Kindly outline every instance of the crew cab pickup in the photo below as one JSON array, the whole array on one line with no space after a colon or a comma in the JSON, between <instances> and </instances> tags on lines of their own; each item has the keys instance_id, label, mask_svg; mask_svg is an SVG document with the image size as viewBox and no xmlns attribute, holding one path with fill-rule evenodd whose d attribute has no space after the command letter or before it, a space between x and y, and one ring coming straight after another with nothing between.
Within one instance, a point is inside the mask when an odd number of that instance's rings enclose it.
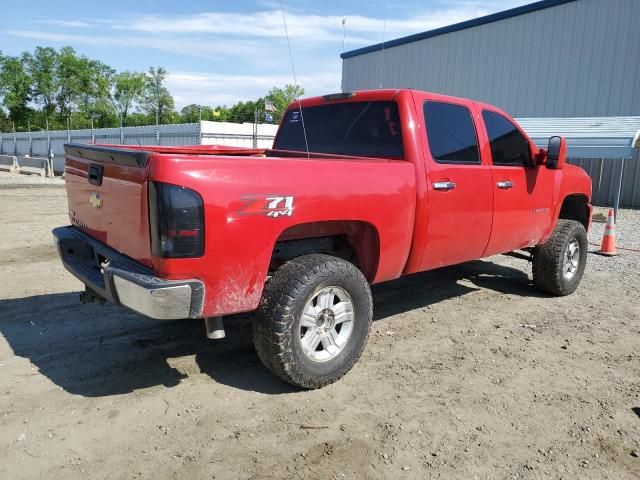
<instances>
[{"instance_id":1,"label":"crew cab pickup","mask_svg":"<svg viewBox=\"0 0 640 480\"><path fill-rule=\"evenodd\" d=\"M512 118L498 108L474 101L413 90L401 89L342 93L296 101L287 109L271 150L204 145L177 147L66 144L66 174L70 225L53 231L64 266L86 285L83 301L109 301L157 319L203 318L210 338L224 337L222 316L255 310L254 341L259 357L270 370L284 380L304 388L319 388L342 377L361 355L370 329L373 305L369 285L420 272L498 254L518 251L533 262L533 283L551 295L567 295L576 289L585 269L592 183L584 171L566 163L566 140L552 136L547 149L538 148Z\"/></svg>"}]
</instances>

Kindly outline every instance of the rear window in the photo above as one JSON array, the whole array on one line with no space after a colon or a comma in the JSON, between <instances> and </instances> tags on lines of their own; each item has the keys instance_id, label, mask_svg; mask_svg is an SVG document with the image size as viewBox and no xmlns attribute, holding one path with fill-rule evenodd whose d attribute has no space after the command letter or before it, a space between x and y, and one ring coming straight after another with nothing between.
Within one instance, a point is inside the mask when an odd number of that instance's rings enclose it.
<instances>
[{"instance_id":1,"label":"rear window","mask_svg":"<svg viewBox=\"0 0 640 480\"><path fill-rule=\"evenodd\" d=\"M339 103L303 108L301 117L299 109L292 109L287 112L281 124L278 136L273 149L285 150L306 151L303 129L303 120L310 152L375 157L386 157L403 158L402 136L397 104L393 102L374 101L372 102L361 102Z\"/></svg>"},{"instance_id":2,"label":"rear window","mask_svg":"<svg viewBox=\"0 0 640 480\"><path fill-rule=\"evenodd\" d=\"M480 159L475 128L470 111L464 106L440 102L429 101L424 103L424 112L428 142L433 158L440 163L467 163L471 164L480 163Z\"/></svg>"}]
</instances>

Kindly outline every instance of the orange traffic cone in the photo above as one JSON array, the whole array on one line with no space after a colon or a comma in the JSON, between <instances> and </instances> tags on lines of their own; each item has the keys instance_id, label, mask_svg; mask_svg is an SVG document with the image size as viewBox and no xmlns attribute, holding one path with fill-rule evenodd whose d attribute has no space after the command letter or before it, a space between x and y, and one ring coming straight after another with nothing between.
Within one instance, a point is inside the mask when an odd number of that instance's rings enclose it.
<instances>
[{"instance_id":1,"label":"orange traffic cone","mask_svg":"<svg viewBox=\"0 0 640 480\"><path fill-rule=\"evenodd\" d=\"M617 255L616 247L615 228L615 218L614 209L609 209L608 215L605 228L604 234L599 252L601 255L612 256Z\"/></svg>"}]
</instances>

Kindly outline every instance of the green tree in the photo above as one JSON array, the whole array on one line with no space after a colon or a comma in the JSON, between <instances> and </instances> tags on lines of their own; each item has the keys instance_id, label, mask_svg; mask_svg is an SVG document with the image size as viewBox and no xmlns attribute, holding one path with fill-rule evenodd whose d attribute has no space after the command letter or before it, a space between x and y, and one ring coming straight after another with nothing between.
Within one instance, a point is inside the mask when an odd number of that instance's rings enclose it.
<instances>
[{"instance_id":1,"label":"green tree","mask_svg":"<svg viewBox=\"0 0 640 480\"><path fill-rule=\"evenodd\" d=\"M110 67L99 61L89 59L85 57L80 57L80 64L83 73L80 78L79 86L80 90L75 99L75 103L82 120L79 127L89 127L92 118L98 121L98 125L104 125L108 117L112 117L114 113L114 109L109 98L109 90L115 71Z\"/></svg>"},{"instance_id":2,"label":"green tree","mask_svg":"<svg viewBox=\"0 0 640 480\"><path fill-rule=\"evenodd\" d=\"M257 113L259 122L264 121L265 99L261 98L254 101L239 102L230 107L222 106L211 107L197 104L186 105L178 114L174 109L174 101L165 85L168 72L162 67L150 67L147 73L131 72L117 72L106 64L79 54L71 47L65 46L58 51L49 47L36 47L33 52L25 52L19 57L3 56L0 51L0 100L4 108L0 113L0 128L4 130L14 122L17 130L25 130L30 123L33 129L44 129L48 122L50 129L65 129L68 122L72 128L86 128L93 123L97 127L117 126L121 119L128 125L146 125L156 123L156 114L160 123L187 122L196 122L200 119L204 120L241 123L253 122ZM305 94L302 87L287 84L283 88L273 87L265 98L275 106L274 121L279 122L288 105L295 99Z\"/></svg>"},{"instance_id":3,"label":"green tree","mask_svg":"<svg viewBox=\"0 0 640 480\"><path fill-rule=\"evenodd\" d=\"M115 73L112 68L99 61L90 59L85 56L78 56L72 47L64 47L59 51L56 73L57 84L56 99L59 115L57 128L65 127L67 117L71 120L72 128L87 128L91 123L91 119L98 120L98 126L110 125L113 121L113 108L109 100L109 88L112 78Z\"/></svg>"},{"instance_id":4,"label":"green tree","mask_svg":"<svg viewBox=\"0 0 640 480\"><path fill-rule=\"evenodd\" d=\"M10 120L15 123L17 129L26 129L31 110L29 106L32 91L31 84L31 79L25 67L26 58L24 57L18 57L4 56L0 57L0 96L2 96L2 103L8 110Z\"/></svg>"},{"instance_id":5,"label":"green tree","mask_svg":"<svg viewBox=\"0 0 640 480\"><path fill-rule=\"evenodd\" d=\"M203 110L204 108L208 108L200 105L195 104L191 104L182 108L180 112L181 118L182 123L193 123L198 122L202 118Z\"/></svg>"},{"instance_id":6,"label":"green tree","mask_svg":"<svg viewBox=\"0 0 640 480\"><path fill-rule=\"evenodd\" d=\"M214 114L214 109L208 106L199 105L195 104L191 104L182 108L180 112L181 120L182 123L195 123L201 120L208 121L212 121L216 120L216 116Z\"/></svg>"},{"instance_id":7,"label":"green tree","mask_svg":"<svg viewBox=\"0 0 640 480\"><path fill-rule=\"evenodd\" d=\"M0 132L7 132L11 130L12 128L12 123L7 116L7 115L3 108L0 108Z\"/></svg>"},{"instance_id":8,"label":"green tree","mask_svg":"<svg viewBox=\"0 0 640 480\"><path fill-rule=\"evenodd\" d=\"M273 112L274 122L279 124L287 108L294 100L303 96L305 92L304 88L298 85L287 84L282 88L274 87L267 93L266 100L275 106L275 112Z\"/></svg>"},{"instance_id":9,"label":"green tree","mask_svg":"<svg viewBox=\"0 0 640 480\"><path fill-rule=\"evenodd\" d=\"M155 122L155 115L153 120L150 115L142 112L133 112L128 115L127 120L127 126L140 126L149 125Z\"/></svg>"},{"instance_id":10,"label":"green tree","mask_svg":"<svg viewBox=\"0 0 640 480\"><path fill-rule=\"evenodd\" d=\"M168 90L164 84L166 79L167 73L165 69L161 67L150 67L146 75L146 84L144 96L142 102L143 109L150 115L157 116L159 123L166 123L168 115L174 108L174 101Z\"/></svg>"},{"instance_id":11,"label":"green tree","mask_svg":"<svg viewBox=\"0 0 640 480\"><path fill-rule=\"evenodd\" d=\"M32 99L37 103L43 105L43 109L46 115L52 115L55 109L55 104L56 94L58 87L56 72L58 60L58 53L52 48L36 47L34 54L25 53L26 67L32 82Z\"/></svg>"},{"instance_id":12,"label":"green tree","mask_svg":"<svg viewBox=\"0 0 640 480\"><path fill-rule=\"evenodd\" d=\"M229 108L229 116L228 121L237 123L254 122L256 110L257 112L259 121L261 121L264 110L264 98L260 98L255 101L239 102Z\"/></svg>"},{"instance_id":13,"label":"green tree","mask_svg":"<svg viewBox=\"0 0 640 480\"><path fill-rule=\"evenodd\" d=\"M142 73L125 71L114 76L111 86L110 95L110 99L118 114L122 119L123 124L127 125L127 117L131 108L135 105L135 103L140 101L145 91L146 84L145 75Z\"/></svg>"},{"instance_id":14,"label":"green tree","mask_svg":"<svg viewBox=\"0 0 640 480\"><path fill-rule=\"evenodd\" d=\"M216 106L212 111L212 116L211 120L219 122L226 122L230 121L230 109L225 106Z\"/></svg>"},{"instance_id":15,"label":"green tree","mask_svg":"<svg viewBox=\"0 0 640 480\"><path fill-rule=\"evenodd\" d=\"M81 74L81 68L80 63L75 51L72 47L63 47L60 51L56 68L57 86L56 99L61 119L71 114L74 100L80 90L80 82L79 77Z\"/></svg>"}]
</instances>

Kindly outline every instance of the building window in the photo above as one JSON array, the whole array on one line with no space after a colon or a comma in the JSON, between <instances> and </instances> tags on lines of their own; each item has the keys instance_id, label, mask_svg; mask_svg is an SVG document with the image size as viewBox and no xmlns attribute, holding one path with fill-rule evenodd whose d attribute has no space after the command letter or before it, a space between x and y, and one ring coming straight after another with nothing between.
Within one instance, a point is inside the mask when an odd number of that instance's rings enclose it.
<instances>
[{"instance_id":1,"label":"building window","mask_svg":"<svg viewBox=\"0 0 640 480\"><path fill-rule=\"evenodd\" d=\"M476 132L470 111L464 106L441 102L427 101L424 105L424 112L427 136L430 151L435 161L442 163L455 163L480 164L480 159Z\"/></svg>"},{"instance_id":2,"label":"building window","mask_svg":"<svg viewBox=\"0 0 640 480\"><path fill-rule=\"evenodd\" d=\"M484 110L482 114L489 138L492 156L493 164L498 165L509 165L514 166L531 165L531 153L529 143L527 139L510 120L502 115L495 112Z\"/></svg>"}]
</instances>

